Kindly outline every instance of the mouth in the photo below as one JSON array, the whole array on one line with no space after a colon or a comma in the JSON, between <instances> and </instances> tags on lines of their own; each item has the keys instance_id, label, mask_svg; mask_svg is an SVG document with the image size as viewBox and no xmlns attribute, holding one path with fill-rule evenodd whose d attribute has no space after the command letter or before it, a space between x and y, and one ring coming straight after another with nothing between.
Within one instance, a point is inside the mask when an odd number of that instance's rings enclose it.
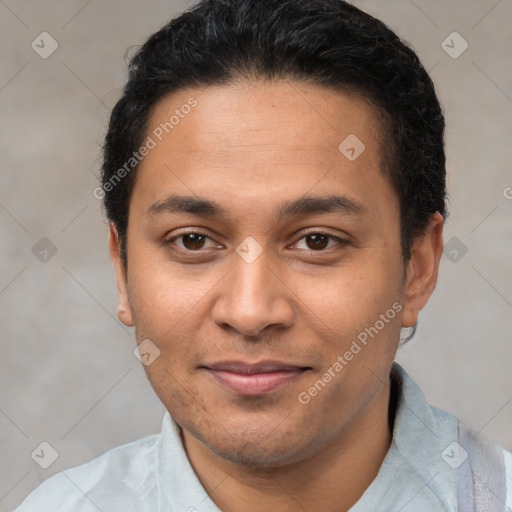
<instances>
[{"instance_id":1,"label":"mouth","mask_svg":"<svg viewBox=\"0 0 512 512\"><path fill-rule=\"evenodd\" d=\"M233 361L227 361L200 367L202 368L219 384L230 391L239 395L250 396L265 395L287 386L300 377L311 368L292 365L286 363L269 361L255 364L249 364Z\"/></svg>"}]
</instances>

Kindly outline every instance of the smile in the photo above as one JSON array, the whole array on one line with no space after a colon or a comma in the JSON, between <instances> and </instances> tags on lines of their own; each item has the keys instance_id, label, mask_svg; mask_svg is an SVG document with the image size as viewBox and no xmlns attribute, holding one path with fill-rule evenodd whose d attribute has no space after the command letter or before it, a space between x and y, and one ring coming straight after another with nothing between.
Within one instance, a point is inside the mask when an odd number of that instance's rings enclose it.
<instances>
[{"instance_id":1,"label":"smile","mask_svg":"<svg viewBox=\"0 0 512 512\"><path fill-rule=\"evenodd\" d=\"M203 367L215 380L225 388L239 395L252 396L267 394L282 388L299 378L306 371L311 368L294 366L281 363L265 363L254 365L248 365L240 363L231 362L216 364L207 367Z\"/></svg>"}]
</instances>

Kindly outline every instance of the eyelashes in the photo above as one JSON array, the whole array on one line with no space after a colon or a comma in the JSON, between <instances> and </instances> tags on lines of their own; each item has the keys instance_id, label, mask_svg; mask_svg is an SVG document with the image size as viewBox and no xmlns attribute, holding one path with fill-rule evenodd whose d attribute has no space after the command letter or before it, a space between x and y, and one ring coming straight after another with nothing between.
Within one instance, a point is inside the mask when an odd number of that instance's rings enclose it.
<instances>
[{"instance_id":1,"label":"eyelashes","mask_svg":"<svg viewBox=\"0 0 512 512\"><path fill-rule=\"evenodd\" d=\"M210 246L217 250L222 248L207 234L198 230L190 230L176 235L165 241L164 244L171 249L187 253L204 253L208 241L212 242ZM304 250L313 253L322 253L339 246L340 248L351 244L349 241L338 237L326 232L317 230L304 233L293 245L304 242L306 247L299 250ZM308 242L312 242L312 246L308 245Z\"/></svg>"}]
</instances>

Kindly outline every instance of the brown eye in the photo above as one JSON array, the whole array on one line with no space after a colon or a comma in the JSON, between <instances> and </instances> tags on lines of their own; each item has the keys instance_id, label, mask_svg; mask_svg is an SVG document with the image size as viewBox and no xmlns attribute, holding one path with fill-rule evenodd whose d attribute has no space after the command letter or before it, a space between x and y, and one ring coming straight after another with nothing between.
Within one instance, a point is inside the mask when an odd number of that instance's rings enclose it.
<instances>
[{"instance_id":1,"label":"brown eye","mask_svg":"<svg viewBox=\"0 0 512 512\"><path fill-rule=\"evenodd\" d=\"M322 252L327 249L330 249L338 245L340 249L344 246L349 245L349 242L327 233L319 232L311 232L304 235L297 243L300 246L297 248L311 251Z\"/></svg>"},{"instance_id":2,"label":"brown eye","mask_svg":"<svg viewBox=\"0 0 512 512\"><path fill-rule=\"evenodd\" d=\"M310 249L315 250L321 250L326 248L331 237L318 233L314 234L308 235L304 238L306 238L306 244ZM307 243L309 239L310 243Z\"/></svg>"},{"instance_id":3,"label":"brown eye","mask_svg":"<svg viewBox=\"0 0 512 512\"><path fill-rule=\"evenodd\" d=\"M166 241L165 244L171 248L176 248L184 252L199 252L203 249L214 248L220 248L208 235L199 232L192 231L186 232L176 236ZM211 243L210 247L208 247L207 243Z\"/></svg>"},{"instance_id":4,"label":"brown eye","mask_svg":"<svg viewBox=\"0 0 512 512\"><path fill-rule=\"evenodd\" d=\"M197 250L203 248L206 237L203 235L196 233L190 233L182 235L177 238L182 238L182 242L184 247L189 250Z\"/></svg>"}]
</instances>

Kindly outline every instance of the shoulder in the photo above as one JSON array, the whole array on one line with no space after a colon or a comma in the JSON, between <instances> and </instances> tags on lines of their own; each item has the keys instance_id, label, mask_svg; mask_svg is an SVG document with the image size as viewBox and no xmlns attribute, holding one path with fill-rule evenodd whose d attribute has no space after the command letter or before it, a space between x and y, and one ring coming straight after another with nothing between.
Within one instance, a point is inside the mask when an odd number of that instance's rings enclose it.
<instances>
[{"instance_id":1,"label":"shoulder","mask_svg":"<svg viewBox=\"0 0 512 512\"><path fill-rule=\"evenodd\" d=\"M394 362L392 375L398 398L393 436L393 442L409 473L403 477L410 479L414 475L417 481L427 486L424 494L430 493L440 504L449 504L451 510L462 512L473 512L477 510L505 512L504 503L512 512L512 454L501 446L490 443L475 430L449 412L429 404L418 386L401 366Z\"/></svg>"},{"instance_id":2,"label":"shoulder","mask_svg":"<svg viewBox=\"0 0 512 512\"><path fill-rule=\"evenodd\" d=\"M508 451L502 448L503 453L505 469L506 481L506 506L507 510L512 510L512 451Z\"/></svg>"},{"instance_id":3,"label":"shoulder","mask_svg":"<svg viewBox=\"0 0 512 512\"><path fill-rule=\"evenodd\" d=\"M57 511L62 512L85 512L102 510L102 505L113 505L113 496L117 510L143 510L137 506L142 496L149 498L156 486L154 475L155 448L158 435L152 435L112 449L86 463L56 474L46 480L30 494L14 512L53 512Z\"/></svg>"},{"instance_id":4,"label":"shoulder","mask_svg":"<svg viewBox=\"0 0 512 512\"><path fill-rule=\"evenodd\" d=\"M473 429L463 423L459 423L458 455L460 467L458 468L459 480L459 502L462 512L483 509L493 511L512 510L512 453L501 446L492 443L482 437Z\"/></svg>"}]
</instances>

